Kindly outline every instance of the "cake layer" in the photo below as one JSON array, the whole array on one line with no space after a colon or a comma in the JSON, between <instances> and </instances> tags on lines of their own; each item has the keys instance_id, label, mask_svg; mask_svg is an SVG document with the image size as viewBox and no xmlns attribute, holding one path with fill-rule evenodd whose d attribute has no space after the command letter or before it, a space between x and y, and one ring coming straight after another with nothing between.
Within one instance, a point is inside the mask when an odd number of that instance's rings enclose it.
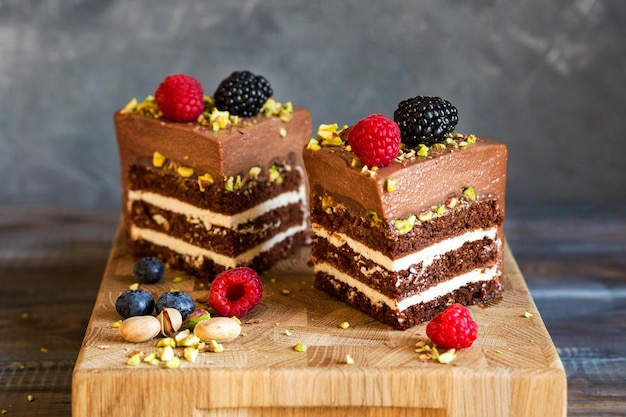
<instances>
[{"instance_id":1,"label":"cake layer","mask_svg":"<svg viewBox=\"0 0 626 417\"><path fill-rule=\"evenodd\" d=\"M414 296L421 294L446 281L451 277L455 277L482 268L502 268L501 252L502 242L485 237L477 240L470 240L455 248L450 250L441 245L433 245L433 250L427 250L433 254L437 246L439 251L427 264L420 262L408 266L404 269L393 271L357 252L347 245L339 247L333 245L325 239L314 237L312 252L312 258L316 268L320 264L325 264L354 281L358 281L362 286L366 286L397 303Z\"/></svg>"},{"instance_id":2,"label":"cake layer","mask_svg":"<svg viewBox=\"0 0 626 417\"><path fill-rule=\"evenodd\" d=\"M198 247L190 245L164 235L156 235L149 229L131 229L131 235L135 239L128 242L132 253L145 254L149 253L162 260L172 268L188 272L203 280L212 280L219 273L232 268L236 265L240 266L244 264L258 272L264 271L270 268L277 262L293 254L295 250L305 242L307 234L302 230L306 227L294 227L285 233L277 236L273 240L264 243L235 258L220 255ZM159 241L158 245L152 241Z\"/></svg>"},{"instance_id":3,"label":"cake layer","mask_svg":"<svg viewBox=\"0 0 626 417\"><path fill-rule=\"evenodd\" d=\"M244 223L239 223L227 216L218 219L234 225L227 227L216 224L210 214L206 214L192 210L190 214L165 210L142 201L135 201L131 209L131 221L132 226L143 229L149 229L172 237L187 243L225 256L236 257L249 250L269 240L295 226L300 227L307 224L307 215L302 209L300 201L281 206L252 218Z\"/></svg>"},{"instance_id":4,"label":"cake layer","mask_svg":"<svg viewBox=\"0 0 626 417\"><path fill-rule=\"evenodd\" d=\"M329 208L321 196L313 194L310 199L311 209L311 222L316 225L316 229L330 231L335 238L344 240L348 239L352 242L360 242L363 246L354 249L363 250L365 245L371 251L377 252L388 261L381 260L382 264L393 262L396 266L387 269L401 268L414 263L410 256L438 242L446 242L453 245L448 239L463 235L469 231L482 230L489 230L495 227L497 235L502 238L502 226L504 219L503 207L498 201L488 196L480 200L470 201L460 199L454 209L449 209L442 215L435 215L427 221L416 220L409 231L402 233L395 229L395 221L386 222L376 221L366 215L352 210L340 203L333 202Z\"/></svg>"},{"instance_id":5,"label":"cake layer","mask_svg":"<svg viewBox=\"0 0 626 417\"><path fill-rule=\"evenodd\" d=\"M246 222L246 215L258 213L258 205L271 201L263 206L262 210L267 211L273 206L284 205L287 198L293 203L295 198L302 198L307 202L306 189L306 177L302 167L290 165L297 160L293 155L273 165L271 175L269 169L262 170L252 179L247 171L238 174L239 182L235 182L237 177L232 177L232 186L226 184L227 178L217 178L211 183L202 182L197 178L203 174L192 177L184 177L171 169L153 167L150 161L143 160L144 164L134 164L129 167L127 194L125 200L127 204L136 200L145 200L155 205L175 211L186 212L183 210L208 210L212 213L230 215L235 222Z\"/></svg>"},{"instance_id":6,"label":"cake layer","mask_svg":"<svg viewBox=\"0 0 626 417\"><path fill-rule=\"evenodd\" d=\"M457 302L465 305L469 305L487 302L497 298L501 293L503 287L501 275L490 275L497 274L497 268L486 270L476 270L463 276L455 278L450 285L442 284L439 288L433 287L432 291L424 296L418 297L399 305L385 298L368 288L341 275L341 273L324 264L316 265L314 286L324 291L342 301L388 325L400 330L404 330L431 319L451 304Z\"/></svg>"}]
</instances>

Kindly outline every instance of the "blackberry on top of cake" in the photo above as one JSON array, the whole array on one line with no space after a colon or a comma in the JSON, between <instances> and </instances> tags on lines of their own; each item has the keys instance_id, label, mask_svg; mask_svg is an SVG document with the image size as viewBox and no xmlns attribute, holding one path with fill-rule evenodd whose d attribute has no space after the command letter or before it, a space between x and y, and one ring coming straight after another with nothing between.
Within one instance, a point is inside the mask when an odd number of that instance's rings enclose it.
<instances>
[{"instance_id":1,"label":"blackberry on top of cake","mask_svg":"<svg viewBox=\"0 0 626 417\"><path fill-rule=\"evenodd\" d=\"M391 119L381 114L370 115L352 126L322 125L304 149L304 159L310 186L311 221L313 233L311 257L315 276L315 286L380 321L397 329L407 329L430 319L453 303L468 305L487 302L500 296L503 290L503 267L506 166L508 151L504 144L471 135L454 132L458 119L458 111L450 102L439 97L417 96L400 102Z\"/></svg>"},{"instance_id":2,"label":"blackberry on top of cake","mask_svg":"<svg viewBox=\"0 0 626 417\"><path fill-rule=\"evenodd\" d=\"M200 82L188 74L171 74L158 86L154 94L139 102L135 98L113 116L120 156L124 227L131 252L137 256L156 256L173 268L186 271L204 280L212 280L218 272L241 266L248 266L260 272L270 268L278 261L289 255L304 242L309 230L307 183L301 151L311 134L311 117L307 109L295 107L289 102L279 102L272 98L273 90L267 78L247 71L234 71L219 84L212 95L206 95Z\"/></svg>"}]
</instances>

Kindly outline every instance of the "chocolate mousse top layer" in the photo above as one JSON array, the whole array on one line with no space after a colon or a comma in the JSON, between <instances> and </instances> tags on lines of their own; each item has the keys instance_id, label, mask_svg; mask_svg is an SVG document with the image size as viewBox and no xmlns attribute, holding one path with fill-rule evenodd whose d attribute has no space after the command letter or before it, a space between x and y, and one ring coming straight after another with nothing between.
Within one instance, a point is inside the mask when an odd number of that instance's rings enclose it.
<instances>
[{"instance_id":1,"label":"chocolate mousse top layer","mask_svg":"<svg viewBox=\"0 0 626 417\"><path fill-rule=\"evenodd\" d=\"M196 123L185 123L173 122L166 119L154 119L140 114L119 111L114 114L114 121L118 143L123 177L131 164L151 157L155 151L180 164L209 173L216 178L222 178L239 174L255 166L267 168L276 162L284 162L287 155L293 154L301 162L301 150L311 134L311 116L308 110L303 108L294 108L291 120L283 121L280 117L259 115L251 118L243 118L239 125L213 131L210 126L203 126Z\"/></svg>"},{"instance_id":2,"label":"chocolate mousse top layer","mask_svg":"<svg viewBox=\"0 0 626 417\"><path fill-rule=\"evenodd\" d=\"M472 137L472 141L465 141L466 136L457 134L449 143L429 147L426 156L418 156L414 150L408 154L406 150L388 166L372 170L365 168L346 144L334 146L307 146L304 151L304 160L312 193L322 196L326 195L356 211L374 212L384 221L406 218L411 215L417 215L445 202L447 198L458 197L463 189L473 186L477 198L492 197L497 199L504 214L504 202L508 149L504 144L488 139Z\"/></svg>"}]
</instances>

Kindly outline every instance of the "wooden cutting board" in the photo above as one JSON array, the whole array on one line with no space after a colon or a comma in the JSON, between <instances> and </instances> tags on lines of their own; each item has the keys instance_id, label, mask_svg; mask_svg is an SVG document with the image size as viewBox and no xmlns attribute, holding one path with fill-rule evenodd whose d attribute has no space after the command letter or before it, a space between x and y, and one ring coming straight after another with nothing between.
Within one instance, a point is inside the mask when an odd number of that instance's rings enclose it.
<instances>
[{"instance_id":1,"label":"wooden cutting board","mask_svg":"<svg viewBox=\"0 0 626 417\"><path fill-rule=\"evenodd\" d=\"M139 350L147 354L156 350L156 340L138 344L125 342L112 324L120 318L114 308L116 298L133 283L132 266L135 260L126 251L124 233L118 231L95 305L74 370L72 385L72 411L74 417L149 416L238 417L243 416L314 417L331 415L369 417L412 416L425 417L538 417L566 415L566 377L562 364L510 250L506 247L505 270L506 292L501 300L486 307L474 306L470 308L479 328L479 337L471 348L458 351L456 359L452 364L421 360L414 347L418 341L428 341L423 325L404 331L395 331L313 288L312 270L307 265L309 249L305 246L294 256L263 275L264 295L261 304L250 314L242 319L244 336L226 344L224 353L202 352L194 363L182 360L180 369L169 369L144 363L134 367L126 364L131 352ZM206 294L193 278L169 269L160 284L141 286L156 297L172 288L190 292L196 298ZM297 352L292 348L297 342L308 345L307 352ZM354 364L346 365L346 354L354 358ZM351 324L346 330L338 326L344 320Z\"/></svg>"}]
</instances>

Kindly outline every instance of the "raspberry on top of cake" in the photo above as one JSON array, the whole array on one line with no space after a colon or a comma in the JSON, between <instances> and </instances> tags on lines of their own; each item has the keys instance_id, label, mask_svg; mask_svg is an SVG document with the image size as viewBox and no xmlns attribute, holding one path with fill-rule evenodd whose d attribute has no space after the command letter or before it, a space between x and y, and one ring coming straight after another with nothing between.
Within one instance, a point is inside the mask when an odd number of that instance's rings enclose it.
<instances>
[{"instance_id":1,"label":"raspberry on top of cake","mask_svg":"<svg viewBox=\"0 0 626 417\"><path fill-rule=\"evenodd\" d=\"M273 90L266 78L247 71L236 71L222 81L211 96L206 95L198 79L185 74L174 74L167 76L152 95L139 103L135 98L113 116L120 156L124 223L131 251L138 256L157 256L174 268L187 271L203 279L211 280L219 272L239 266L248 266L259 271L266 270L291 253L305 241L309 230L308 187L301 151L311 134L311 116L307 109L294 107L290 102L281 103L272 98Z\"/></svg>"},{"instance_id":2,"label":"raspberry on top of cake","mask_svg":"<svg viewBox=\"0 0 626 417\"><path fill-rule=\"evenodd\" d=\"M504 218L507 147L495 141L453 132L458 120L457 109L445 99L419 96L400 102L392 120L382 115L370 115L352 126L320 125L315 138L311 138L304 151L304 159L310 186L311 221L313 230L312 257L316 287L397 329L405 329L428 320L455 302L467 305L488 301L500 296L503 289Z\"/></svg>"}]
</instances>

